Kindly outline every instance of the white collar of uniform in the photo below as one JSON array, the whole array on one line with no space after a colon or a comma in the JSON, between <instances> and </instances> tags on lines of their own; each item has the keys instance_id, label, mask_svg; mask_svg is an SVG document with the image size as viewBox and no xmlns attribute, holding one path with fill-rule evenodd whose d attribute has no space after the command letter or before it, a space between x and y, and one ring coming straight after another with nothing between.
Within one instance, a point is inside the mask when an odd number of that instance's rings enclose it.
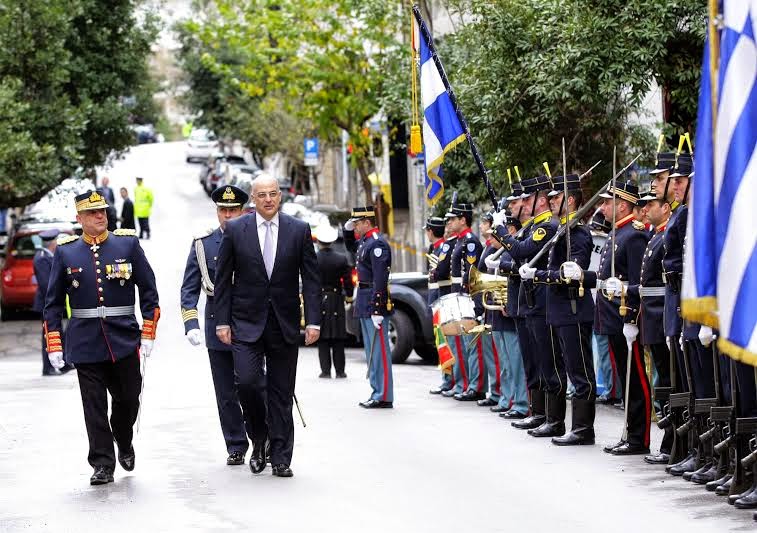
<instances>
[{"instance_id":1,"label":"white collar of uniform","mask_svg":"<svg viewBox=\"0 0 757 533\"><path fill-rule=\"evenodd\" d=\"M256 225L258 228L266 222L266 220L260 215L256 212L255 216L256 218ZM273 225L274 226L278 227L279 223L279 213L277 212L271 220L271 221Z\"/></svg>"}]
</instances>

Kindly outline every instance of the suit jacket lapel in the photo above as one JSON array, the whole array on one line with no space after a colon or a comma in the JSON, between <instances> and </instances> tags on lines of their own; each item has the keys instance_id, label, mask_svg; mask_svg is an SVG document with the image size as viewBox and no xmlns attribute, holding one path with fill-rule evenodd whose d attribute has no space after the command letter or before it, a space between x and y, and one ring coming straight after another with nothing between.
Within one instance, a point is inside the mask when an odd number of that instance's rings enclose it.
<instances>
[{"instance_id":1,"label":"suit jacket lapel","mask_svg":"<svg viewBox=\"0 0 757 533\"><path fill-rule=\"evenodd\" d=\"M265 271L261 247L261 243L259 241L257 227L256 214L252 212L248 217L245 223L244 232L249 235L245 240L251 243L253 250L253 254L260 259L260 263L265 273Z\"/></svg>"},{"instance_id":2,"label":"suit jacket lapel","mask_svg":"<svg viewBox=\"0 0 757 533\"><path fill-rule=\"evenodd\" d=\"M276 253L272 272L271 277L272 278L276 271L282 254L282 249L284 246L284 241L283 236L286 231L289 231L289 221L284 214L280 213L279 216L279 225L277 235Z\"/></svg>"}]
</instances>

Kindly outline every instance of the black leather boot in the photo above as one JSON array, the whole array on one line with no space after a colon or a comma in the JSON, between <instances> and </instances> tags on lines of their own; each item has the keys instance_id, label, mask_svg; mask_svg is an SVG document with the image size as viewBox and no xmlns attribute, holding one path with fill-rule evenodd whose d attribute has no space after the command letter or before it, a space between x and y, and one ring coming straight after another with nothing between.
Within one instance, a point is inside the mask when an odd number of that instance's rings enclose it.
<instances>
[{"instance_id":1,"label":"black leather boot","mask_svg":"<svg viewBox=\"0 0 757 533\"><path fill-rule=\"evenodd\" d=\"M565 434L565 424L564 422L566 410L566 399L564 394L557 395L553 393L546 393L546 406L547 418L545 422L537 428L528 430L528 434L534 437L550 437L561 436Z\"/></svg>"},{"instance_id":2,"label":"black leather boot","mask_svg":"<svg viewBox=\"0 0 757 533\"><path fill-rule=\"evenodd\" d=\"M677 464L670 467L670 469L665 469L672 475L678 477L682 476L685 472L697 470L701 465L699 462L699 456L697 443L694 439L695 425L693 422L692 426L686 435L688 439L688 453L686 459Z\"/></svg>"},{"instance_id":3,"label":"black leather boot","mask_svg":"<svg viewBox=\"0 0 757 533\"><path fill-rule=\"evenodd\" d=\"M523 419L511 423L512 427L519 429L531 429L536 428L546 421L546 405L545 392L540 390L535 389L530 391L530 415Z\"/></svg>"},{"instance_id":4,"label":"black leather boot","mask_svg":"<svg viewBox=\"0 0 757 533\"><path fill-rule=\"evenodd\" d=\"M717 425L710 430L711 434L708 445L712 448L712 452L715 457L713 462L711 468L704 472L700 473L696 473L691 477L691 481L698 484L704 484L708 490L714 490L715 486L711 489L706 486L711 482L718 481L727 475L728 467L728 461L727 452L715 453L715 444L722 439L721 426Z\"/></svg>"},{"instance_id":5,"label":"black leather boot","mask_svg":"<svg viewBox=\"0 0 757 533\"><path fill-rule=\"evenodd\" d=\"M561 437L556 437L552 438L552 443L558 446L591 445L595 444L595 435L593 427L595 416L595 411L596 405L594 400L579 399L574 397L571 402L572 404L572 426L571 431Z\"/></svg>"},{"instance_id":6,"label":"black leather boot","mask_svg":"<svg viewBox=\"0 0 757 533\"><path fill-rule=\"evenodd\" d=\"M695 469L685 471L682 475L683 479L687 481L691 481L694 474L702 474L711 469L713 465L712 454L712 447L706 442L702 442L699 437L707 427L707 416L697 415L694 430L696 431L694 435L698 453L698 461Z\"/></svg>"}]
</instances>

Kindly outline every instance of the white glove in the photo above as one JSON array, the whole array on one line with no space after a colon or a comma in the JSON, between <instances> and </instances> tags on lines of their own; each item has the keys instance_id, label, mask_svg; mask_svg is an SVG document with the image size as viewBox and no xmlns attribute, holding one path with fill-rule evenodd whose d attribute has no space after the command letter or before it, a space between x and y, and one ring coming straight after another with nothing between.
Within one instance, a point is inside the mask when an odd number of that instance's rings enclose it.
<instances>
[{"instance_id":1,"label":"white glove","mask_svg":"<svg viewBox=\"0 0 757 533\"><path fill-rule=\"evenodd\" d=\"M522 265L519 269L519 274L522 279L527 280L533 279L535 277L536 269L532 267L528 267L528 265Z\"/></svg>"},{"instance_id":2,"label":"white glove","mask_svg":"<svg viewBox=\"0 0 757 533\"><path fill-rule=\"evenodd\" d=\"M385 318L381 315L373 315L372 314L371 319L376 329L380 329L382 323L384 319Z\"/></svg>"},{"instance_id":3,"label":"white glove","mask_svg":"<svg viewBox=\"0 0 757 533\"><path fill-rule=\"evenodd\" d=\"M59 351L54 352L48 352L48 358L50 363L55 369L59 370L65 366L65 362L63 358L63 353Z\"/></svg>"},{"instance_id":4,"label":"white glove","mask_svg":"<svg viewBox=\"0 0 757 533\"><path fill-rule=\"evenodd\" d=\"M350 219L345 222L344 227L345 230L350 231L354 230L355 226L354 221L351 219Z\"/></svg>"},{"instance_id":5,"label":"white glove","mask_svg":"<svg viewBox=\"0 0 757 533\"><path fill-rule=\"evenodd\" d=\"M197 346L201 344L201 333L199 329L195 328L188 331L186 335L188 340L192 346Z\"/></svg>"},{"instance_id":6,"label":"white glove","mask_svg":"<svg viewBox=\"0 0 757 533\"><path fill-rule=\"evenodd\" d=\"M492 257L493 253L492 255L486 257L485 260L485 265L486 265L488 269L492 269L496 272L499 268L500 263L500 259Z\"/></svg>"},{"instance_id":7,"label":"white glove","mask_svg":"<svg viewBox=\"0 0 757 533\"><path fill-rule=\"evenodd\" d=\"M505 210L501 210L496 212L493 214L493 219L492 228L494 229L504 224L506 218L506 214Z\"/></svg>"},{"instance_id":8,"label":"white glove","mask_svg":"<svg viewBox=\"0 0 757 533\"><path fill-rule=\"evenodd\" d=\"M716 336L713 331L711 327L705 325L701 325L698 335L699 339L703 346L707 347L715 340Z\"/></svg>"},{"instance_id":9,"label":"white glove","mask_svg":"<svg viewBox=\"0 0 757 533\"><path fill-rule=\"evenodd\" d=\"M562 267L563 275L566 279L579 281L583 277L583 272L581 268L577 263L572 261L562 263Z\"/></svg>"},{"instance_id":10,"label":"white glove","mask_svg":"<svg viewBox=\"0 0 757 533\"><path fill-rule=\"evenodd\" d=\"M678 338L679 346L682 352L684 351L684 338L683 333L681 333Z\"/></svg>"},{"instance_id":11,"label":"white glove","mask_svg":"<svg viewBox=\"0 0 757 533\"><path fill-rule=\"evenodd\" d=\"M637 325L629 323L625 323L623 327L623 334L626 338L627 342L632 344L637 338L639 333L639 329ZM629 357L631 356L629 353Z\"/></svg>"},{"instance_id":12,"label":"white glove","mask_svg":"<svg viewBox=\"0 0 757 533\"><path fill-rule=\"evenodd\" d=\"M621 295L623 290L623 285L619 278L611 277L604 281L604 290L606 294L612 297Z\"/></svg>"},{"instance_id":13,"label":"white glove","mask_svg":"<svg viewBox=\"0 0 757 533\"><path fill-rule=\"evenodd\" d=\"M142 339L141 342L141 350L142 354L146 357L150 357L151 352L153 348L153 345L154 341L149 339Z\"/></svg>"}]
</instances>

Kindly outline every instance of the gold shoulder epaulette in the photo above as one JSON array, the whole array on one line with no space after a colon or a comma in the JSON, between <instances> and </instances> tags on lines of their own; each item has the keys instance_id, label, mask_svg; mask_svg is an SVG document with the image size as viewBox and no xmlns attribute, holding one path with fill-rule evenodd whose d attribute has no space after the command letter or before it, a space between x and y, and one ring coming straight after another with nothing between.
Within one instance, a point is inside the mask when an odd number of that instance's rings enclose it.
<instances>
[{"instance_id":1,"label":"gold shoulder epaulette","mask_svg":"<svg viewBox=\"0 0 757 533\"><path fill-rule=\"evenodd\" d=\"M642 230L646 229L646 227L641 221L635 220L632 223L633 227L637 230Z\"/></svg>"},{"instance_id":2,"label":"gold shoulder epaulette","mask_svg":"<svg viewBox=\"0 0 757 533\"><path fill-rule=\"evenodd\" d=\"M136 231L135 229L117 229L112 232L112 234L118 236L131 236L135 237L137 236Z\"/></svg>"},{"instance_id":3,"label":"gold shoulder epaulette","mask_svg":"<svg viewBox=\"0 0 757 533\"><path fill-rule=\"evenodd\" d=\"M61 235L57 240L57 245L64 245L75 241L79 239L79 235Z\"/></svg>"},{"instance_id":4,"label":"gold shoulder epaulette","mask_svg":"<svg viewBox=\"0 0 757 533\"><path fill-rule=\"evenodd\" d=\"M197 240L202 239L212 234L215 230L215 228L209 228L207 229L202 231L197 234L193 237L193 240Z\"/></svg>"}]
</instances>

